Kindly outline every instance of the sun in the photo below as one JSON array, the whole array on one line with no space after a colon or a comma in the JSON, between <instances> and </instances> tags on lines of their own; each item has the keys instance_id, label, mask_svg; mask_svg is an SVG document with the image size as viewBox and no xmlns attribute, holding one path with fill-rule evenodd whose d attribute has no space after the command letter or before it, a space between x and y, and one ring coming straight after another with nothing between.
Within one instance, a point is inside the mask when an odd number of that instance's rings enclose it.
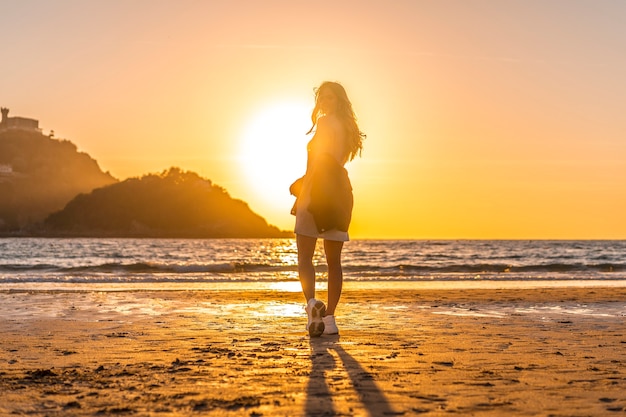
<instances>
[{"instance_id":1,"label":"sun","mask_svg":"<svg viewBox=\"0 0 626 417\"><path fill-rule=\"evenodd\" d=\"M240 139L239 159L247 186L250 191L251 200L256 203L252 208L256 210L271 223L281 227L288 222L292 222L289 212L295 198L290 195L288 189L290 184L305 173L306 165L306 143L310 138L306 134L311 125L310 114L312 107L304 103L294 102L279 102L263 106L249 121L245 126Z\"/></svg>"}]
</instances>

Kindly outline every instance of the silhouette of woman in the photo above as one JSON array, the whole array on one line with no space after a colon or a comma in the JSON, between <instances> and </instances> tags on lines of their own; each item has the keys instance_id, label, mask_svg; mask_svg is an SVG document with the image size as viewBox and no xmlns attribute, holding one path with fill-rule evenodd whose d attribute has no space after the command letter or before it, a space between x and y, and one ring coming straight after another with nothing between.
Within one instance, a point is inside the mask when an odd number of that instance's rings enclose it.
<instances>
[{"instance_id":1,"label":"silhouette of woman","mask_svg":"<svg viewBox=\"0 0 626 417\"><path fill-rule=\"evenodd\" d=\"M342 292L343 276L341 261L341 254L344 242L349 240L348 229L351 218L353 201L352 190L347 172L344 167L345 163L360 154L365 136L359 129L352 106L342 85L334 82L324 82L315 91L315 105L311 117L313 125L308 133L315 132L307 147L307 165L305 175L289 188L297 198L291 213L296 215L295 229L298 252L298 272L304 295L307 302L306 309L308 316L307 329L311 337L317 337L323 334L338 334L334 314ZM327 305L315 298L315 269L313 263L313 258L318 238L322 238L328 269L328 296Z\"/></svg>"}]
</instances>

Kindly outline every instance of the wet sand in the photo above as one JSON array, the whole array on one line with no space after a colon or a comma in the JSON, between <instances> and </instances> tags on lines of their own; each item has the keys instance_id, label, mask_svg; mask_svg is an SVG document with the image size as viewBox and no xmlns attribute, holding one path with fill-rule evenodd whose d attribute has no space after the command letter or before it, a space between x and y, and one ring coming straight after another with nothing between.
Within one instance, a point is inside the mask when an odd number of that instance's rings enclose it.
<instances>
[{"instance_id":1,"label":"wet sand","mask_svg":"<svg viewBox=\"0 0 626 417\"><path fill-rule=\"evenodd\" d=\"M301 293L283 291L195 291L58 292L0 291L0 415L60 416L109 415L158 416L411 416L415 415L534 416L609 416L626 414L626 288L590 288L434 290L359 290L347 287L337 317L341 335L310 339L304 330L305 320Z\"/></svg>"}]
</instances>

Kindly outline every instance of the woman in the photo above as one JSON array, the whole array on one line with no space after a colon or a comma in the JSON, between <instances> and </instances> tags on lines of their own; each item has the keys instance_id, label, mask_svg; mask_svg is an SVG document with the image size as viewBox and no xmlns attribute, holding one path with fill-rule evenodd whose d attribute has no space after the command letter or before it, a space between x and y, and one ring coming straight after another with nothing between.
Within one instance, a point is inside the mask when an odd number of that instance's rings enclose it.
<instances>
[{"instance_id":1,"label":"woman","mask_svg":"<svg viewBox=\"0 0 626 417\"><path fill-rule=\"evenodd\" d=\"M334 314L341 295L343 279L341 260L341 253L344 242L349 240L348 231L352 209L352 190L344 164L361 152L364 135L359 129L352 107L345 90L340 84L333 82L324 82L315 92L315 105L311 117L313 125L308 133L315 132L307 147L308 155L306 173L304 177L293 184L290 190L297 198L294 208L296 217L295 229L298 252L298 272L304 295L307 302L306 309L308 316L307 328L311 337L317 337L323 334L338 334ZM318 238L322 238L328 269L328 296L327 305L315 298L315 273L313 258Z\"/></svg>"}]
</instances>

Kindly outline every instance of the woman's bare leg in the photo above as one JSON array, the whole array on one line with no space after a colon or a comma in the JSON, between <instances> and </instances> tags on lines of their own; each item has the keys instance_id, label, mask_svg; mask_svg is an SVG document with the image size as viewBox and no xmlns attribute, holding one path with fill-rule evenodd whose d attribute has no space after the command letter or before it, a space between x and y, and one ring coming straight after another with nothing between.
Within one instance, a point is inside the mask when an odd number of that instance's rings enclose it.
<instances>
[{"instance_id":1,"label":"woman's bare leg","mask_svg":"<svg viewBox=\"0 0 626 417\"><path fill-rule=\"evenodd\" d=\"M343 275L341 261L341 255L343 244L343 242L339 241L324 240L324 247L328 268L328 301L326 311L326 315L335 315L335 310L340 299L342 291Z\"/></svg>"},{"instance_id":2,"label":"woman's bare leg","mask_svg":"<svg viewBox=\"0 0 626 417\"><path fill-rule=\"evenodd\" d=\"M316 246L316 238L296 234L296 238L298 253L298 271L299 277L306 302L315 297L315 271L313 263L313 258Z\"/></svg>"}]
</instances>

